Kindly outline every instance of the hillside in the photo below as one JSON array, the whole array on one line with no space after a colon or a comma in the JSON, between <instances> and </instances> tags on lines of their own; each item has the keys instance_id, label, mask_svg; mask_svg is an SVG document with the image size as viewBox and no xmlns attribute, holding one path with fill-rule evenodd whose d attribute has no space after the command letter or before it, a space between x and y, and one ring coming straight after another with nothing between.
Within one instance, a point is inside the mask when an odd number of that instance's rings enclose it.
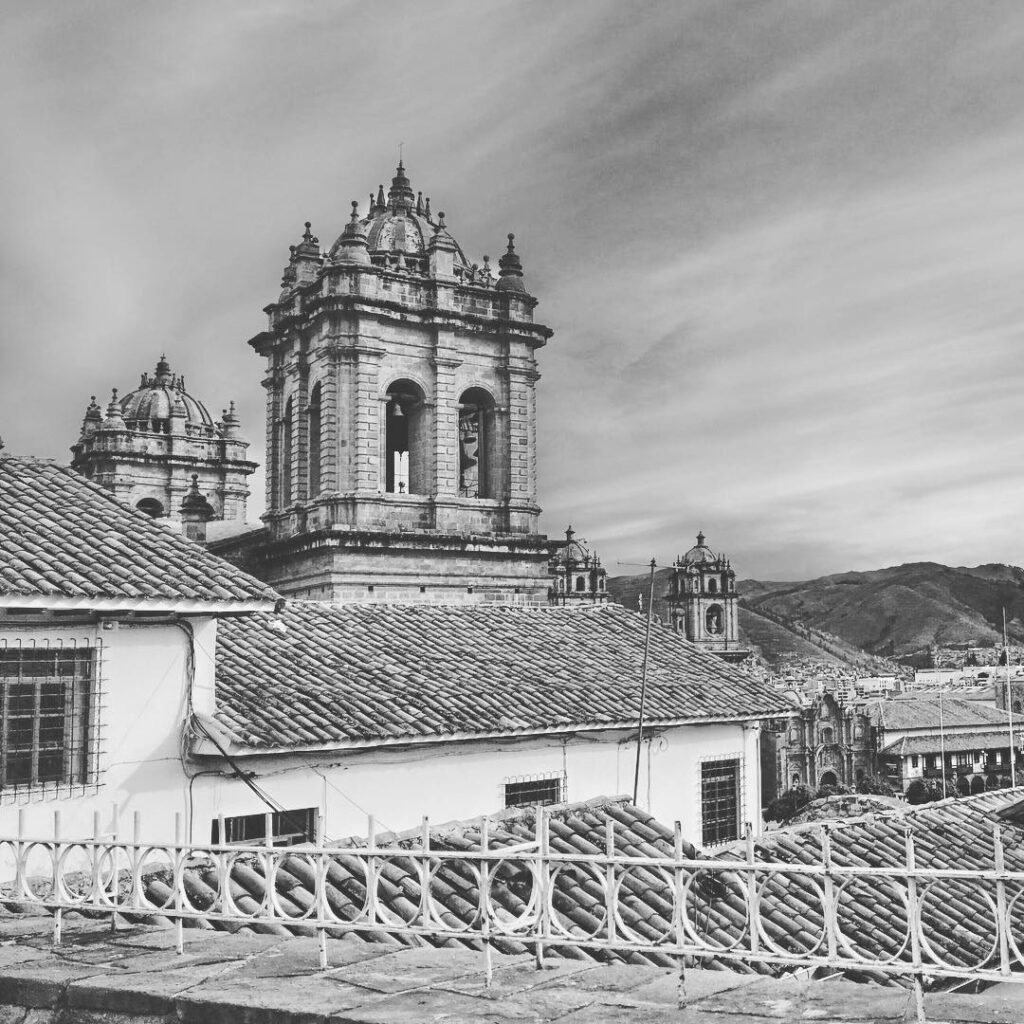
<instances>
[{"instance_id":1,"label":"hillside","mask_svg":"<svg viewBox=\"0 0 1024 1024\"><path fill-rule=\"evenodd\" d=\"M951 567L933 563L911 563L873 571L841 573L801 582L739 580L741 637L773 667L787 660L819 660L871 671L871 655L921 661L931 646L992 646L1002 643L1002 611L1005 606L1010 641L1024 642L1024 569L996 563L974 567ZM641 590L646 601L648 576L610 578L608 585L612 598L635 610ZM667 620L668 610L663 595L668 591L671 569L656 572L655 613Z\"/></svg>"},{"instance_id":2,"label":"hillside","mask_svg":"<svg viewBox=\"0 0 1024 1024\"><path fill-rule=\"evenodd\" d=\"M1002 611L1005 606L1011 640L1024 640L1024 570L1010 566L947 567L936 563L912 563L869 572L836 574L805 582L742 581L736 585L744 606L792 626L799 624L831 633L857 647L874 654L907 657L927 650L930 645L995 645L1002 641Z\"/></svg>"},{"instance_id":3,"label":"hillside","mask_svg":"<svg viewBox=\"0 0 1024 1024\"><path fill-rule=\"evenodd\" d=\"M741 605L739 611L740 640L773 669L778 669L785 663L800 662L816 662L849 667L868 674L881 670L871 656L834 636L828 637L817 631L802 625L794 628L773 614L770 609L751 609ZM638 597L642 592L645 609L650 586L649 575L609 578L608 589L612 599L633 610L639 609ZM671 569L656 570L654 612L662 621L669 622L668 604L664 597L670 586Z\"/></svg>"}]
</instances>

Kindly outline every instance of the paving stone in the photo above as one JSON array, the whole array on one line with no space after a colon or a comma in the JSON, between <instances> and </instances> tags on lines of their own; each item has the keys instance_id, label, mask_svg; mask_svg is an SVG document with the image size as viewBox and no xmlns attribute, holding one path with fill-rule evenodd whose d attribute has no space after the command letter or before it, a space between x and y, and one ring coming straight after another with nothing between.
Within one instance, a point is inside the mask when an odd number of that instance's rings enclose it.
<instances>
[{"instance_id":1,"label":"paving stone","mask_svg":"<svg viewBox=\"0 0 1024 1024\"><path fill-rule=\"evenodd\" d=\"M60 962L52 960L32 962L7 968L0 975L0 1004L11 1004L28 1007L53 1007L62 1000L67 987L70 982L103 973L101 968Z\"/></svg>"},{"instance_id":2,"label":"paving stone","mask_svg":"<svg viewBox=\"0 0 1024 1024\"><path fill-rule=\"evenodd\" d=\"M951 1024L1020 1024L1024 1019L1024 983L1007 983L998 985L979 994L974 995L955 993L928 993L925 997L925 1009L928 1020L947 1021Z\"/></svg>"}]
</instances>

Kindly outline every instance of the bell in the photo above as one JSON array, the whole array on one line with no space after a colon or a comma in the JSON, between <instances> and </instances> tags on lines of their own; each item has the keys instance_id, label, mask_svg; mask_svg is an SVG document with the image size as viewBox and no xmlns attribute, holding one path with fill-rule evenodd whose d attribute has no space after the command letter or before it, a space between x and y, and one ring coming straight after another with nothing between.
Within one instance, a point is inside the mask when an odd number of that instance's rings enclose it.
<instances>
[{"instance_id":1,"label":"bell","mask_svg":"<svg viewBox=\"0 0 1024 1024\"><path fill-rule=\"evenodd\" d=\"M397 398L392 398L391 405L394 417L399 418L403 418L404 414L400 403Z\"/></svg>"}]
</instances>

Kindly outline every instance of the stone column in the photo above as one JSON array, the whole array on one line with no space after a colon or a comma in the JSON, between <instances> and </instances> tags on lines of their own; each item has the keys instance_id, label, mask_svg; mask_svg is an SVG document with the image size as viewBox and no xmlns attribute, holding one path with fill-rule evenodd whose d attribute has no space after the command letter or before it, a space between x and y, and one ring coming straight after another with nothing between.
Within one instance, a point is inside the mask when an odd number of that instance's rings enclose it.
<instances>
[{"instance_id":1,"label":"stone column","mask_svg":"<svg viewBox=\"0 0 1024 1024\"><path fill-rule=\"evenodd\" d=\"M379 384L381 361L384 354L382 349L359 344L355 350L357 360L354 369L355 385L354 392L355 443L354 474L356 491L364 493L377 493L383 491L385 483L381 458L382 432L381 403L379 393Z\"/></svg>"},{"instance_id":2,"label":"stone column","mask_svg":"<svg viewBox=\"0 0 1024 1024\"><path fill-rule=\"evenodd\" d=\"M452 333L439 331L436 340L436 350L432 362L435 369L433 423L433 445L434 467L432 493L440 497L453 497L459 495L459 468L460 458L459 419L457 406L459 397L456 393L455 372L463 361L456 357Z\"/></svg>"}]
</instances>

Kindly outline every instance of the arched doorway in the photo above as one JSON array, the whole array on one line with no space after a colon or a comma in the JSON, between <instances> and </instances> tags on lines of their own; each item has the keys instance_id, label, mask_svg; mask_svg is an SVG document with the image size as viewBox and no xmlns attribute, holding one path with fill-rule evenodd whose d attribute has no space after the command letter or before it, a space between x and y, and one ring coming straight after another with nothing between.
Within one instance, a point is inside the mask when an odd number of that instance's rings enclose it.
<instances>
[{"instance_id":1,"label":"arched doorway","mask_svg":"<svg viewBox=\"0 0 1024 1024\"><path fill-rule=\"evenodd\" d=\"M820 774L818 782L819 787L829 786L834 787L838 786L838 779L834 771L828 770Z\"/></svg>"}]
</instances>

